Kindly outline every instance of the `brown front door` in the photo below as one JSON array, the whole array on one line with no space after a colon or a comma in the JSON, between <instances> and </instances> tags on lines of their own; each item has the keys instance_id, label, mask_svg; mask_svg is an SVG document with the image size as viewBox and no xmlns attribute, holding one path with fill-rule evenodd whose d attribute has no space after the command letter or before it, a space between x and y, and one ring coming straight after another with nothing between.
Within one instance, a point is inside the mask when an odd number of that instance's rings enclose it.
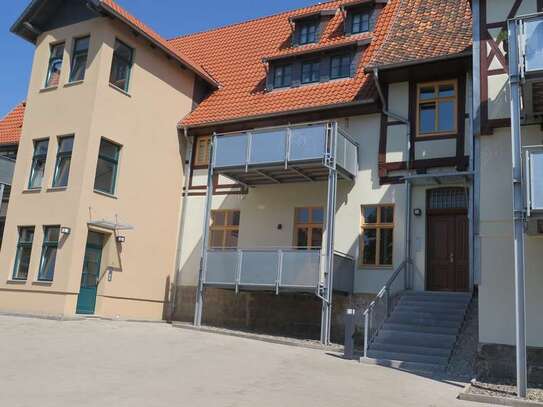
<instances>
[{"instance_id":1,"label":"brown front door","mask_svg":"<svg viewBox=\"0 0 543 407\"><path fill-rule=\"evenodd\" d=\"M448 208L446 209L428 209L428 216L427 223L428 227L427 244L427 289L431 291L469 291L469 285L468 222L466 209L458 209Z\"/></svg>"}]
</instances>

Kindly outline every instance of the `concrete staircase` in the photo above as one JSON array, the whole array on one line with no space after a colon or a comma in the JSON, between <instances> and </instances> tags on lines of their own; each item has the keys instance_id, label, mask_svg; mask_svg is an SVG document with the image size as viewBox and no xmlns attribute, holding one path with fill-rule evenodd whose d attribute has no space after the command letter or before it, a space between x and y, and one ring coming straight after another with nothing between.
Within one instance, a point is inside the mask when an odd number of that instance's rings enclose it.
<instances>
[{"instance_id":1,"label":"concrete staircase","mask_svg":"<svg viewBox=\"0 0 543 407\"><path fill-rule=\"evenodd\" d=\"M410 370L428 372L444 372L447 368L448 363L464 321L465 316L471 299L471 293L427 292L406 292L401 297L389 318L384 322L377 335L369 346L367 358L362 358L361 362Z\"/></svg>"}]
</instances>

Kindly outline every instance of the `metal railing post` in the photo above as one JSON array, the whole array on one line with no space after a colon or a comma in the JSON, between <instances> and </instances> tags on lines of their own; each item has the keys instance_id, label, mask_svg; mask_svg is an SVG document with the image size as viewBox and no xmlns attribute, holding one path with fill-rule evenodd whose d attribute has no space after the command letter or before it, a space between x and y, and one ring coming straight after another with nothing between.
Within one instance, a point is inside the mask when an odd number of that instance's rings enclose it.
<instances>
[{"instance_id":1,"label":"metal railing post","mask_svg":"<svg viewBox=\"0 0 543 407\"><path fill-rule=\"evenodd\" d=\"M387 318L390 317L390 295L390 287L386 287L385 292L385 314Z\"/></svg>"},{"instance_id":2,"label":"metal railing post","mask_svg":"<svg viewBox=\"0 0 543 407\"><path fill-rule=\"evenodd\" d=\"M369 335L370 323L370 315L371 309L365 312L364 317L364 357L367 357Z\"/></svg>"}]
</instances>

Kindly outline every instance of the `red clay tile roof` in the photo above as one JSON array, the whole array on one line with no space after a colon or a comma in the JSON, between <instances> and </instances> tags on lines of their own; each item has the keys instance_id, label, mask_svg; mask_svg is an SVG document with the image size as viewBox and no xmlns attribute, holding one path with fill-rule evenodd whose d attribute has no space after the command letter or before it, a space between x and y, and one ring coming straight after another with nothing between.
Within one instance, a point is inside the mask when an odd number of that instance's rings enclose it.
<instances>
[{"instance_id":1,"label":"red clay tile roof","mask_svg":"<svg viewBox=\"0 0 543 407\"><path fill-rule=\"evenodd\" d=\"M449 55L460 54L468 50L472 43L472 21L469 0L401 0L401 5L395 14L391 28L387 34L385 42L375 54L370 63L371 66L396 65L414 61L438 58Z\"/></svg>"},{"instance_id":2,"label":"red clay tile roof","mask_svg":"<svg viewBox=\"0 0 543 407\"><path fill-rule=\"evenodd\" d=\"M218 80L221 86L199 105L194 111L181 121L182 126L198 126L227 121L233 121L279 113L375 100L376 94L372 81L364 72L364 68L381 43L400 0L391 0L382 11L378 19L372 42L365 50L355 76L351 78L281 90L265 91L266 77L266 67L262 60L279 52L289 53L291 29L289 18L321 10L332 9L339 9L342 4L351 3L347 0L336 0L301 9L225 27L206 32L193 34L172 39L170 43L173 47L196 61ZM320 47L339 41L347 41L353 39L343 34L343 14L338 10L328 23L321 37Z\"/></svg>"},{"instance_id":3,"label":"red clay tile roof","mask_svg":"<svg viewBox=\"0 0 543 407\"><path fill-rule=\"evenodd\" d=\"M154 31L154 30L132 15L126 10L120 6L113 0L99 0L101 6L121 20L130 25L135 29L141 32L165 51L188 67L191 70L214 86L218 86L218 84L213 77L200 66L178 50L170 46L167 40Z\"/></svg>"},{"instance_id":4,"label":"red clay tile roof","mask_svg":"<svg viewBox=\"0 0 543 407\"><path fill-rule=\"evenodd\" d=\"M7 144L18 144L21 134L26 103L23 102L18 105L11 111L2 119L0 121L0 145Z\"/></svg>"}]
</instances>

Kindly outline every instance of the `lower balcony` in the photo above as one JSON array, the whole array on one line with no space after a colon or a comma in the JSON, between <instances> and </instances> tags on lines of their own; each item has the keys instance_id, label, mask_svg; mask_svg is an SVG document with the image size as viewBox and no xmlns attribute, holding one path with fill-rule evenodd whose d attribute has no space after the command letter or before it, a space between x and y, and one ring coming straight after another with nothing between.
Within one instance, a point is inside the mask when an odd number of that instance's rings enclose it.
<instances>
[{"instance_id":1,"label":"lower balcony","mask_svg":"<svg viewBox=\"0 0 543 407\"><path fill-rule=\"evenodd\" d=\"M204 285L212 287L228 288L236 290L253 290L274 291L277 295L281 292L297 292L318 293L321 283L321 249L276 248L256 249L211 249L207 251L206 262L206 270L203 280ZM354 259L337 251L334 255L333 268L333 290L339 292L352 293L354 282Z\"/></svg>"}]
</instances>

